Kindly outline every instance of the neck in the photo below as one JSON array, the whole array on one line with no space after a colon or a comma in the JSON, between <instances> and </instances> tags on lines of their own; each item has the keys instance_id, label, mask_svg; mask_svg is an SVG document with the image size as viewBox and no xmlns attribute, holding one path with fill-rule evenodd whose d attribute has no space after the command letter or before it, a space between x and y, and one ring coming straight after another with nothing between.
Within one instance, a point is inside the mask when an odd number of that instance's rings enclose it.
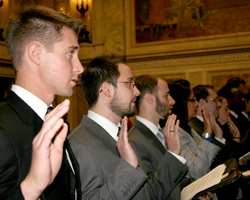
<instances>
[{"instance_id":1,"label":"neck","mask_svg":"<svg viewBox=\"0 0 250 200\"><path fill-rule=\"evenodd\" d=\"M149 110L141 108L140 110L139 108L138 116L139 116L151 122L157 126L158 126L160 119L159 114L158 116L153 113L155 112L152 112L152 111L148 109Z\"/></svg>"},{"instance_id":2,"label":"neck","mask_svg":"<svg viewBox=\"0 0 250 200\"><path fill-rule=\"evenodd\" d=\"M118 116L115 114L110 110L106 108L107 109L103 108L98 108L101 106L95 106L91 108L90 109L90 110L104 117L115 124L118 124L121 120L122 118L119 116Z\"/></svg>"}]
</instances>

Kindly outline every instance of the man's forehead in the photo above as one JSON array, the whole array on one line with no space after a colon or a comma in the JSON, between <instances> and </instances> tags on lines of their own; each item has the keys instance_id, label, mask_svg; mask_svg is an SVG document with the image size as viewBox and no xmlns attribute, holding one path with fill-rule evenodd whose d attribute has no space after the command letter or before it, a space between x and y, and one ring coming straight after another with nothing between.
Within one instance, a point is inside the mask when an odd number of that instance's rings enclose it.
<instances>
[{"instance_id":1,"label":"man's forehead","mask_svg":"<svg viewBox=\"0 0 250 200\"><path fill-rule=\"evenodd\" d=\"M169 92L169 88L167 82L161 79L158 79L158 85L157 83L158 88L158 92L159 90L163 90L165 92Z\"/></svg>"},{"instance_id":2,"label":"man's forehead","mask_svg":"<svg viewBox=\"0 0 250 200\"><path fill-rule=\"evenodd\" d=\"M123 63L119 63L117 64L120 75L121 76L117 79L123 80L126 81L124 80L129 80L133 79L132 73L131 70L128 65L127 65Z\"/></svg>"},{"instance_id":3,"label":"man's forehead","mask_svg":"<svg viewBox=\"0 0 250 200\"><path fill-rule=\"evenodd\" d=\"M208 92L209 96L216 97L217 95L216 91L214 89L208 88Z\"/></svg>"}]
</instances>

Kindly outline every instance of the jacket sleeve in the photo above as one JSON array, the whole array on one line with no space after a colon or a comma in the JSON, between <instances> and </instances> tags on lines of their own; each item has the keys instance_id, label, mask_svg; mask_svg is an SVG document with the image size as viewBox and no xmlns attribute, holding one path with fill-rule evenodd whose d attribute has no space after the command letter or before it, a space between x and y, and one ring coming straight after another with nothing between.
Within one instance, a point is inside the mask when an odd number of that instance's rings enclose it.
<instances>
[{"instance_id":1,"label":"jacket sleeve","mask_svg":"<svg viewBox=\"0 0 250 200\"><path fill-rule=\"evenodd\" d=\"M14 200L12 199L19 200L24 200L20 187L20 183L17 183L18 173L18 165L15 152L12 144L7 136L5 131L0 127L0 155L1 153L0 160L0 199L5 200Z\"/></svg>"},{"instance_id":2,"label":"jacket sleeve","mask_svg":"<svg viewBox=\"0 0 250 200\"><path fill-rule=\"evenodd\" d=\"M189 168L188 172L188 176L195 179L198 179L206 174L210 169L212 163L216 155L220 149L219 147L211 143L204 139L196 137L192 137L190 134L185 131L181 129L179 129L179 134L181 141L181 153L180 155L186 159L186 163Z\"/></svg>"}]
</instances>

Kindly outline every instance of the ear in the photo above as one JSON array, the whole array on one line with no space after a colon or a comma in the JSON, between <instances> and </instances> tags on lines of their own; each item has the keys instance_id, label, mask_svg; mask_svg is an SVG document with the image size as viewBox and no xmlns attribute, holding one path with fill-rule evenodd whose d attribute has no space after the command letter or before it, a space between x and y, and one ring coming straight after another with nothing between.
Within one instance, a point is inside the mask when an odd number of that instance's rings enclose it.
<instances>
[{"instance_id":1,"label":"ear","mask_svg":"<svg viewBox=\"0 0 250 200\"><path fill-rule=\"evenodd\" d=\"M113 94L113 88L111 83L105 82L101 85L99 92L102 93L109 98L111 98Z\"/></svg>"},{"instance_id":2,"label":"ear","mask_svg":"<svg viewBox=\"0 0 250 200\"><path fill-rule=\"evenodd\" d=\"M154 103L155 99L154 95L149 93L147 93L144 95L144 99L145 99L147 103L152 104Z\"/></svg>"},{"instance_id":3,"label":"ear","mask_svg":"<svg viewBox=\"0 0 250 200\"><path fill-rule=\"evenodd\" d=\"M32 62L37 65L40 64L41 60L41 58L42 48L40 44L36 43L32 43L28 48L28 54L29 58L31 61Z\"/></svg>"}]
</instances>

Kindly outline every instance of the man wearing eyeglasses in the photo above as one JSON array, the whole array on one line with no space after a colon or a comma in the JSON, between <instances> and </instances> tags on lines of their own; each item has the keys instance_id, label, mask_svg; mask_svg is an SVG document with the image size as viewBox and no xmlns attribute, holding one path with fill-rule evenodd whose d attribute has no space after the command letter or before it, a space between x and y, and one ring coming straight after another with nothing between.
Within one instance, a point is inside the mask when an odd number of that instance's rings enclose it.
<instances>
[{"instance_id":1,"label":"man wearing eyeglasses","mask_svg":"<svg viewBox=\"0 0 250 200\"><path fill-rule=\"evenodd\" d=\"M196 98L199 103L197 112L197 116L189 121L189 123L194 130L203 137L210 141L214 144L220 147L221 149L220 153L217 155L215 160L212 165L212 168L225 161L230 158L239 158L238 153L233 149L239 149L240 145L236 142L232 141L227 141L223 138L223 134L222 130L217 123L215 119L217 118L219 113L219 109L221 105L220 101L218 100L218 96L216 92L213 87L214 86L208 85L199 85L193 88L193 90Z\"/></svg>"},{"instance_id":2,"label":"man wearing eyeglasses","mask_svg":"<svg viewBox=\"0 0 250 200\"><path fill-rule=\"evenodd\" d=\"M81 177L81 183L82 199L117 199L121 200L132 199L144 200L159 199L165 199L181 178L180 174L174 175L170 174L168 168L169 164L166 162L159 167L153 174L147 176L144 171L144 166L139 155L136 155L136 149L133 150L128 140L127 125L127 117L131 116L135 114L135 104L136 98L140 93L138 89L134 86L132 73L130 69L127 65L125 59L112 56L100 56L91 61L87 66L82 75L82 85L85 97L89 105L88 115L84 115L80 124L69 136L70 143L79 165ZM119 132L120 120L124 118L122 124L121 129ZM184 176L186 168L185 167L182 176ZM175 177L173 178L165 178L167 177Z\"/></svg>"},{"instance_id":3,"label":"man wearing eyeglasses","mask_svg":"<svg viewBox=\"0 0 250 200\"><path fill-rule=\"evenodd\" d=\"M206 85L199 85L193 88L193 89L196 99L199 103L198 109L197 112L197 116L189 121L189 124L195 129L198 134L208 139L212 136L212 132L214 132L215 136L215 138L221 142L221 143L225 143L222 131L220 131L218 126L212 122L216 123L215 120L218 116L221 105L220 101L218 101L218 96L213 87L214 86Z\"/></svg>"}]
</instances>

